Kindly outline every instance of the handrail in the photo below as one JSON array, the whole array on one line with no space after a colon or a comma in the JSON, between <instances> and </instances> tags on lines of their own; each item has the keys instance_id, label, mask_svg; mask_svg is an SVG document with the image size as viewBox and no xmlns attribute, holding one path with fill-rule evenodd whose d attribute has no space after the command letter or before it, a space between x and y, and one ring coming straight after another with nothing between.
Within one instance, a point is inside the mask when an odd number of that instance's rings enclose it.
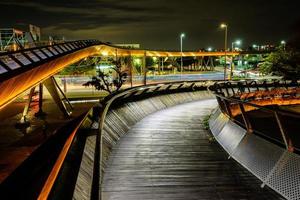
<instances>
[{"instance_id":1,"label":"handrail","mask_svg":"<svg viewBox=\"0 0 300 200\"><path fill-rule=\"evenodd\" d=\"M92 193L91 199L101 199L101 194L99 194L99 188L101 188L100 184L101 184L102 173L102 169L100 167L100 163L102 163L103 159L102 155L103 133L105 118L111 105L119 98L123 97L129 94L135 94L135 92L146 90L149 91L149 89L154 89L159 88L159 89L163 86L173 86L177 83L181 88L180 84L186 84L186 83L194 86L193 82L194 83L197 83L212 84L212 82L208 80L204 80L202 81L179 81L167 83L154 84L143 86L139 86L132 88L130 88L124 91L118 92L120 93L110 95L105 98L102 103L103 105L103 112L101 113L99 125L99 133L96 140L99 145L99 146L95 148L99 151L95 153L95 160L96 162L99 158L99 161L94 163L94 174L100 173L99 174L98 176L93 176ZM167 87L168 91L171 87ZM176 90L177 88L173 89ZM206 87L208 86L207 84Z\"/></svg>"},{"instance_id":2,"label":"handrail","mask_svg":"<svg viewBox=\"0 0 300 200\"><path fill-rule=\"evenodd\" d=\"M52 60L57 59L57 58L91 46L103 44L97 40L81 40L79 41L72 41L68 42L36 47L32 48L24 49L13 52L8 52L0 53L0 69L3 71L0 71L0 81L6 80L20 73L27 71L35 67L43 64Z\"/></svg>"},{"instance_id":3,"label":"handrail","mask_svg":"<svg viewBox=\"0 0 300 200\"><path fill-rule=\"evenodd\" d=\"M87 112L83 118L74 129L67 139L51 171L45 183L44 184L42 189L37 199L42 200L47 199L56 180L67 155L70 148L78 130L83 123L86 119L90 112L91 111Z\"/></svg>"},{"instance_id":4,"label":"handrail","mask_svg":"<svg viewBox=\"0 0 300 200\"><path fill-rule=\"evenodd\" d=\"M299 151L299 147L295 147L293 142L283 125L283 121L279 116L286 116L296 118L300 118L300 114L296 112L292 111L283 110L279 108L272 108L259 105L252 103L248 99L244 99L238 98L243 94L251 93L252 90L260 91L259 87L260 88L264 88L264 91L270 91L270 89L277 89L277 91L279 87L287 88L285 89L299 88L299 82L291 81L278 81L269 82L265 81L261 82L254 81L250 82L250 83L246 81L242 82L216 82L213 86L209 86L208 89L210 91L216 96L219 106L220 110L231 120L246 127L248 133L254 132L273 141L278 141L276 142L282 143L275 138L263 133L259 130L253 130L253 125L249 120L248 114L245 109L247 106L255 108L261 111L271 113L278 126L285 148L291 152L295 151ZM232 112L233 106L237 106L240 111L244 124L242 124L233 116ZM248 92L241 90L241 85L245 86ZM238 89L239 93L237 94L234 89ZM229 88L233 92L229 93ZM297 93L300 90L296 90Z\"/></svg>"},{"instance_id":5,"label":"handrail","mask_svg":"<svg viewBox=\"0 0 300 200\"><path fill-rule=\"evenodd\" d=\"M99 117L99 131L96 137L96 143L93 172L94 171L92 184L91 199L100 199L99 192L102 176L103 178L101 164L98 164L102 162L102 146L103 129L106 115L113 103L120 99L126 101L125 99L133 97L138 97L141 95L158 95L165 92L174 92L193 91L199 88L205 89L209 85L214 83L210 81L178 81L169 83L155 84L144 86L139 86L132 88L126 89L117 93L108 96L99 103L102 105L99 116L94 116L94 108L90 109L86 114L72 121L72 130L66 126L61 129L59 133L54 135L50 145L41 145L42 151L33 153L38 153L38 159L48 159L44 155L47 147L53 147L54 143L56 146L55 154L51 159L47 166L47 170L41 169L38 166L40 174L42 173L41 179L38 179L39 183L32 182L30 185L39 184L35 189L34 194L27 194L31 196L37 196L38 199L46 199L52 195L51 193L55 188L56 184L60 177L60 173L63 167L67 157L72 149L72 145L83 125L86 126L85 120L89 121L92 117L94 121L95 117ZM29 160L29 166L35 166L37 159ZM24 178L23 182L18 184L21 190L27 187L22 187L22 183L27 181ZM21 173L24 173L31 168L27 165ZM18 176L14 176L13 181L17 181L19 180ZM14 183L10 181L9 185L10 189ZM32 167L33 172L36 169Z\"/></svg>"},{"instance_id":6,"label":"handrail","mask_svg":"<svg viewBox=\"0 0 300 200\"><path fill-rule=\"evenodd\" d=\"M65 44L79 43L82 42L94 44L101 44L103 43L98 40L73 40L75 41L70 41L58 43L55 43L51 45L46 45L40 46L29 48L21 49L16 51L10 52L0 52L0 56L10 55L24 52L31 51L38 49L40 49L44 48L57 46Z\"/></svg>"},{"instance_id":7,"label":"handrail","mask_svg":"<svg viewBox=\"0 0 300 200\"><path fill-rule=\"evenodd\" d=\"M37 148L12 174L1 183L0 194L5 196L9 195L10 198L23 196L21 198L37 198L44 199L48 196L51 189L60 169L72 142L76 133L76 132L84 120L86 116L82 115L67 123L56 131L48 140Z\"/></svg>"}]
</instances>

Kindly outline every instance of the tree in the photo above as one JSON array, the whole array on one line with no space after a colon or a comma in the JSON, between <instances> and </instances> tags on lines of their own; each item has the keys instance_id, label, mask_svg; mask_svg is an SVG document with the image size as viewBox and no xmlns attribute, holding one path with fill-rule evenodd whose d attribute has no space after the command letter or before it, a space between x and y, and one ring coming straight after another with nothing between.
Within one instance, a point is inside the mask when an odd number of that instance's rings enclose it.
<instances>
[{"instance_id":1,"label":"tree","mask_svg":"<svg viewBox=\"0 0 300 200\"><path fill-rule=\"evenodd\" d=\"M118 60L119 61L114 61L115 67L113 67L107 72L104 71L100 69L98 71L98 75L93 77L92 76L92 80L87 82L88 83L82 84L85 86L94 86L96 90L101 90L109 92L110 94L114 92L119 91L122 86L126 81L128 76L128 74L126 71L122 71L122 66L120 61Z\"/></svg>"},{"instance_id":2,"label":"tree","mask_svg":"<svg viewBox=\"0 0 300 200\"><path fill-rule=\"evenodd\" d=\"M96 66L90 65L74 65L76 64L72 65L68 67L63 69L59 74L62 75L81 75L87 73L92 73L95 67Z\"/></svg>"},{"instance_id":3,"label":"tree","mask_svg":"<svg viewBox=\"0 0 300 200\"><path fill-rule=\"evenodd\" d=\"M78 62L73 64L68 67L63 69L60 73L60 75L74 75L91 74L95 75L95 70L94 70L96 66L101 60L101 58L99 57L90 57L83 59L79 61Z\"/></svg>"},{"instance_id":4,"label":"tree","mask_svg":"<svg viewBox=\"0 0 300 200\"><path fill-rule=\"evenodd\" d=\"M276 52L274 52L270 53L268 57L266 57L264 61L260 66L260 72L263 74L271 74L281 76L285 79L294 80L298 80L300 77L300 52L292 49L286 49L282 47L279 47Z\"/></svg>"}]
</instances>

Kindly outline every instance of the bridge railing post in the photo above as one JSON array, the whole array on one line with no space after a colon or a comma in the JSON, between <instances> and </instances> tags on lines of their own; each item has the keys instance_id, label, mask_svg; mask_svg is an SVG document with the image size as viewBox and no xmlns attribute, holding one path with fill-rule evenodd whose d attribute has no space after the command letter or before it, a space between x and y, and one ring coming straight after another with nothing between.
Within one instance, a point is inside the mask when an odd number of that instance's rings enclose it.
<instances>
[{"instance_id":1,"label":"bridge railing post","mask_svg":"<svg viewBox=\"0 0 300 200\"><path fill-rule=\"evenodd\" d=\"M279 114L277 111L274 111L274 115L278 126L283 140L287 150L291 152L295 151L294 150L293 143L291 139L287 133L287 131L285 129Z\"/></svg>"},{"instance_id":2,"label":"bridge railing post","mask_svg":"<svg viewBox=\"0 0 300 200\"><path fill-rule=\"evenodd\" d=\"M253 128L248 116L245 110L244 104L240 103L238 104L240 109L243 120L248 133L253 133Z\"/></svg>"},{"instance_id":3,"label":"bridge railing post","mask_svg":"<svg viewBox=\"0 0 300 200\"><path fill-rule=\"evenodd\" d=\"M230 106L230 102L228 100L224 99L223 98L223 102L225 110L227 114L230 118L232 118L232 114Z\"/></svg>"},{"instance_id":4,"label":"bridge railing post","mask_svg":"<svg viewBox=\"0 0 300 200\"><path fill-rule=\"evenodd\" d=\"M228 115L231 119L232 115L230 107L230 103L226 100L222 98L217 96L217 98L216 96L219 107L223 113L227 115Z\"/></svg>"}]
</instances>

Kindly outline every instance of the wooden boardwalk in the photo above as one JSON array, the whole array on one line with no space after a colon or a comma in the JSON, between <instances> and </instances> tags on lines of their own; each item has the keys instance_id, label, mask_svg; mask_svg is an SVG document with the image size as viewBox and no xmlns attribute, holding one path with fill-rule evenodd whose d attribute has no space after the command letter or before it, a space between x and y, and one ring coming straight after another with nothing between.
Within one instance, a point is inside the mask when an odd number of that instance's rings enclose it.
<instances>
[{"instance_id":1,"label":"wooden boardwalk","mask_svg":"<svg viewBox=\"0 0 300 200\"><path fill-rule=\"evenodd\" d=\"M163 200L180 199L185 200L202 199L282 199L268 188L260 188L261 182L234 161L230 159L217 142L213 140L209 132L204 129L201 123L203 119L216 105L215 100L203 100L177 106L154 113L148 116L131 128L128 134L121 139L118 144L113 150L105 174L103 182L104 183L102 192L104 200Z\"/></svg>"}]
</instances>

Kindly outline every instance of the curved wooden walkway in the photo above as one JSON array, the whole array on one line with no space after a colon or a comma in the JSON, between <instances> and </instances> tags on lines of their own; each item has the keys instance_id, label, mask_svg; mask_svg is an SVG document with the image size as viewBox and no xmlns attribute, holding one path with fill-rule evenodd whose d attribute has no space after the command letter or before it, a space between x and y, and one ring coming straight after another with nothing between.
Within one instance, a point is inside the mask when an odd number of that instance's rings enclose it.
<instances>
[{"instance_id":1,"label":"curved wooden walkway","mask_svg":"<svg viewBox=\"0 0 300 200\"><path fill-rule=\"evenodd\" d=\"M260 188L261 182L234 161L228 158L227 154L223 150L213 139L209 132L204 129L201 123L203 119L216 105L215 100L203 100L176 106L150 115L138 123L129 131L128 135L124 136L113 150L104 176L103 195L103 200L166 200L217 199L282 199L272 191L266 188Z\"/></svg>"}]
</instances>

